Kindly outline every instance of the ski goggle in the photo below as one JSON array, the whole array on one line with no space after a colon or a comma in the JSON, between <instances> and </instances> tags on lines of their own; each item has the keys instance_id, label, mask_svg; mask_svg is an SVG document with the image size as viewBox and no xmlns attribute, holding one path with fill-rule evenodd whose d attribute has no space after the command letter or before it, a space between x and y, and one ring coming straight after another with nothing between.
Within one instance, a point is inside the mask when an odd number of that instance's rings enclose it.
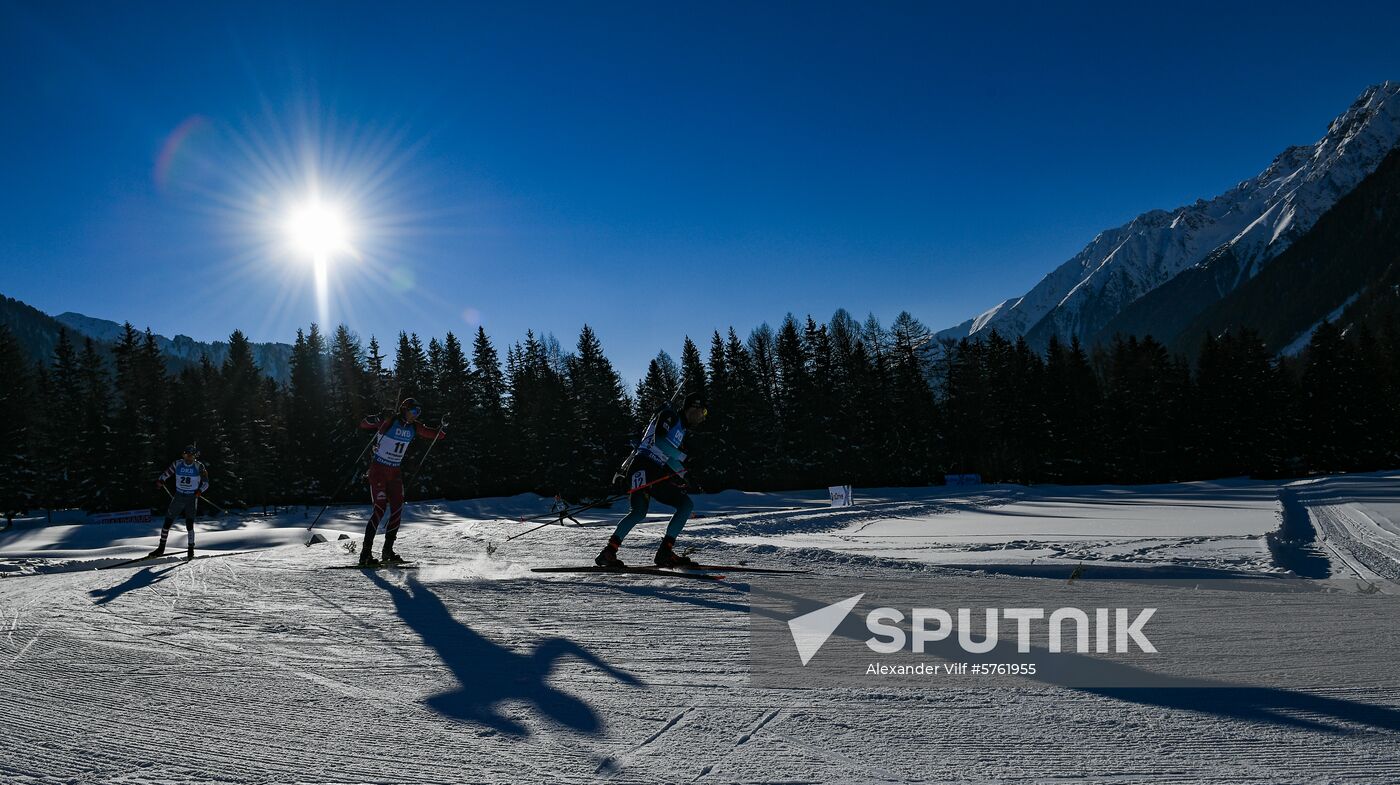
<instances>
[{"instance_id":1,"label":"ski goggle","mask_svg":"<svg viewBox=\"0 0 1400 785\"><path fill-rule=\"evenodd\" d=\"M417 417L421 416L422 410L420 407L412 407L407 410L407 413Z\"/></svg>"}]
</instances>

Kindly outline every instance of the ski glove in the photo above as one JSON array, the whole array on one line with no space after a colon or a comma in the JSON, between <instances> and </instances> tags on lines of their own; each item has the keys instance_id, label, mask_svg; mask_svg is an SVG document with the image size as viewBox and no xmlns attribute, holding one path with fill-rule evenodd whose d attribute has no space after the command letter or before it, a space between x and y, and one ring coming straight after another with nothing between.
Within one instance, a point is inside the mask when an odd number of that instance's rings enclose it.
<instances>
[{"instance_id":1,"label":"ski glove","mask_svg":"<svg viewBox=\"0 0 1400 785\"><path fill-rule=\"evenodd\" d=\"M365 418L365 422L375 426L381 422L381 418L378 414L373 414L369 415Z\"/></svg>"}]
</instances>

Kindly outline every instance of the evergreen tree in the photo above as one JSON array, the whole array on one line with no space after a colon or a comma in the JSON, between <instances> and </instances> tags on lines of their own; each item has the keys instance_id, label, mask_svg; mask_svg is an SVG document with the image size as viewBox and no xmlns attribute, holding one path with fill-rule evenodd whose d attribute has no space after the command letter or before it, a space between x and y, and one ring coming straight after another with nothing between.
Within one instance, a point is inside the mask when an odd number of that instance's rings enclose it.
<instances>
[{"instance_id":1,"label":"evergreen tree","mask_svg":"<svg viewBox=\"0 0 1400 785\"><path fill-rule=\"evenodd\" d=\"M628 450L631 404L626 395L621 378L604 355L601 344L590 327L585 324L579 336L576 353L567 360L568 394L572 402L573 424L572 452L569 469L572 480L560 489L571 498L605 495L611 485L611 478Z\"/></svg>"},{"instance_id":2,"label":"evergreen tree","mask_svg":"<svg viewBox=\"0 0 1400 785\"><path fill-rule=\"evenodd\" d=\"M84 408L87 403L77 354L66 330L60 329L50 373L35 376L44 391L43 400L48 401L63 417L38 417L38 436L47 445L69 445L69 449L42 450L36 467L40 475L43 503L50 508L78 505L85 502L89 491L83 484L93 482L92 476L78 470L79 465L92 466L91 453L99 448L98 440L102 434L88 431L90 413Z\"/></svg>"},{"instance_id":3,"label":"evergreen tree","mask_svg":"<svg viewBox=\"0 0 1400 785\"><path fill-rule=\"evenodd\" d=\"M150 500L150 479L163 463L164 440L160 425L164 407L165 367L149 329L144 336L127 322L113 350L117 405L115 418L112 423L112 436L116 449L110 469L107 504L124 508L140 505Z\"/></svg>"},{"instance_id":4,"label":"evergreen tree","mask_svg":"<svg viewBox=\"0 0 1400 785\"><path fill-rule=\"evenodd\" d=\"M1115 482L1166 482L1179 478L1185 456L1180 447L1185 404L1190 394L1189 369L1169 356L1164 346L1151 338L1114 339L1108 362L1105 404L1105 432L1109 474Z\"/></svg>"},{"instance_id":5,"label":"evergreen tree","mask_svg":"<svg viewBox=\"0 0 1400 785\"><path fill-rule=\"evenodd\" d=\"M1357 391L1364 382L1357 366L1357 355L1335 324L1325 320L1313 333L1305 353L1305 366L1301 382L1300 416L1304 454L1307 465L1313 470L1325 472L1349 471L1361 467L1353 456L1365 437L1366 419L1358 409Z\"/></svg>"},{"instance_id":6,"label":"evergreen tree","mask_svg":"<svg viewBox=\"0 0 1400 785\"><path fill-rule=\"evenodd\" d=\"M811 362L794 316L789 314L778 331L775 352L779 375L779 385L776 403L780 432L778 443L779 459L774 478L781 488L795 488L804 485L805 475L814 458L809 403L812 399L813 383L810 374Z\"/></svg>"},{"instance_id":7,"label":"evergreen tree","mask_svg":"<svg viewBox=\"0 0 1400 785\"><path fill-rule=\"evenodd\" d=\"M736 415L735 390L724 342L717 330L712 336L708 362L708 405L709 415L704 427L706 437L705 480L716 488L732 487L736 481L735 465L738 459L736 442L737 428L741 427Z\"/></svg>"},{"instance_id":8,"label":"evergreen tree","mask_svg":"<svg viewBox=\"0 0 1400 785\"><path fill-rule=\"evenodd\" d=\"M443 385L438 375L445 366L445 362L443 344L435 338L430 338L426 354L427 360L424 366L423 392L419 400L425 406L425 411L431 411L437 415L443 411L439 394Z\"/></svg>"},{"instance_id":9,"label":"evergreen tree","mask_svg":"<svg viewBox=\"0 0 1400 785\"><path fill-rule=\"evenodd\" d=\"M935 477L934 456L936 406L932 391L928 383L921 351L931 336L931 332L908 312L901 312L891 325L892 345L892 410L898 425L895 429L897 452L892 457L898 484L927 484Z\"/></svg>"},{"instance_id":10,"label":"evergreen tree","mask_svg":"<svg viewBox=\"0 0 1400 785\"><path fill-rule=\"evenodd\" d=\"M228 423L219 406L221 389L220 370L206 354L201 356L199 366L195 372L198 380L195 388L198 392L189 399L194 413L190 429L175 435L177 439L171 443L182 445L194 443L200 451L200 460L210 473L211 487L216 479L219 484L219 496L222 501L237 506L241 506L244 482L242 471L245 459L237 453L237 448L227 428ZM161 457L160 468L164 468L180 451L181 447L174 447Z\"/></svg>"},{"instance_id":11,"label":"evergreen tree","mask_svg":"<svg viewBox=\"0 0 1400 785\"><path fill-rule=\"evenodd\" d=\"M429 386L431 379L428 369L428 360L420 339L416 334L410 335L401 331L395 361L395 376L401 391L400 398L412 397L426 405L426 399L431 393ZM399 401L394 401L394 409L398 406Z\"/></svg>"},{"instance_id":12,"label":"evergreen tree","mask_svg":"<svg viewBox=\"0 0 1400 785\"><path fill-rule=\"evenodd\" d=\"M503 495L514 491L513 478L516 474L514 456L507 441L510 433L506 399L508 390L497 352L482 327L478 328L473 344L472 364L476 382L476 403L467 422L466 438L471 439L475 445L475 455L479 471L472 491L474 495Z\"/></svg>"},{"instance_id":13,"label":"evergreen tree","mask_svg":"<svg viewBox=\"0 0 1400 785\"><path fill-rule=\"evenodd\" d=\"M894 370L892 359L893 339L874 314L869 314L862 328L861 344L868 358L870 394L867 404L868 418L862 431L866 436L871 459L867 462L869 484L880 486L897 484L897 466L893 457L901 444L903 424L898 421L895 403Z\"/></svg>"},{"instance_id":14,"label":"evergreen tree","mask_svg":"<svg viewBox=\"0 0 1400 785\"><path fill-rule=\"evenodd\" d=\"M661 351L648 365L648 370L636 388L634 420L642 428L664 404L679 397L684 398L678 393L681 389L681 370L667 352Z\"/></svg>"},{"instance_id":15,"label":"evergreen tree","mask_svg":"<svg viewBox=\"0 0 1400 785\"><path fill-rule=\"evenodd\" d=\"M371 336L366 357L367 373L370 383L370 403L367 410L384 416L390 413L399 403L399 398L391 398L397 391L393 373L385 367L385 358L375 337Z\"/></svg>"},{"instance_id":16,"label":"evergreen tree","mask_svg":"<svg viewBox=\"0 0 1400 785\"><path fill-rule=\"evenodd\" d=\"M218 469L219 496L227 505L246 506L256 497L266 498L270 478L267 469L274 457L267 453L266 439L263 433L268 412L262 397L263 377L254 359L250 343L241 331L236 330L229 336L229 351L220 369L202 372L199 378L182 377L182 385L193 388L186 393L199 411L208 411L210 403L214 407L205 428L218 428L221 437L204 437L206 446L218 441L220 461L214 461ZM337 411L349 406L350 393L342 390ZM216 380L213 390L206 388L203 381L211 378ZM339 367L334 377L340 382L345 369ZM337 341L347 336L337 331ZM211 466L211 486L215 466Z\"/></svg>"},{"instance_id":17,"label":"evergreen tree","mask_svg":"<svg viewBox=\"0 0 1400 785\"><path fill-rule=\"evenodd\" d=\"M697 393L701 395L708 395L706 374L702 358L697 346L690 338L686 337L683 344L680 367L681 373L681 389L676 401L677 406L688 395Z\"/></svg>"},{"instance_id":18,"label":"evergreen tree","mask_svg":"<svg viewBox=\"0 0 1400 785\"><path fill-rule=\"evenodd\" d=\"M730 327L724 349L725 388L721 401L711 406L711 418L720 418L714 429L723 434L727 464L719 483L723 487L750 489L765 487L769 470L772 415L760 389L761 385L755 361L735 330Z\"/></svg>"},{"instance_id":19,"label":"evergreen tree","mask_svg":"<svg viewBox=\"0 0 1400 785\"><path fill-rule=\"evenodd\" d=\"M827 326L829 378L823 386L828 392L827 426L832 447L831 475L829 484L866 483L870 454L863 443L864 427L860 417L870 414L863 396L870 394L869 359L863 346L861 325L844 309L837 309Z\"/></svg>"},{"instance_id":20,"label":"evergreen tree","mask_svg":"<svg viewBox=\"0 0 1400 785\"><path fill-rule=\"evenodd\" d=\"M766 322L751 331L747 343L748 350L752 358L759 383L759 391L764 401L765 411L770 418L776 417L779 397L779 380L780 372L777 357L777 340L775 332Z\"/></svg>"},{"instance_id":21,"label":"evergreen tree","mask_svg":"<svg viewBox=\"0 0 1400 785\"><path fill-rule=\"evenodd\" d=\"M454 421L470 423L478 406L476 376L472 371L460 341L453 333L448 332L439 351L439 365L434 374L437 384L435 398L443 408L437 415L438 420L450 414ZM474 453L474 438L471 432L465 430L455 437L447 439L435 449L434 458L422 468L423 484L433 488L432 493L449 498L462 498L470 495L478 483L476 457Z\"/></svg>"},{"instance_id":22,"label":"evergreen tree","mask_svg":"<svg viewBox=\"0 0 1400 785\"><path fill-rule=\"evenodd\" d=\"M116 435L110 426L111 377L94 341L86 337L77 365L81 419L78 440L86 449L72 451L59 480L73 490L73 503L90 511L112 510L117 506L116 492L120 487L120 476L109 469L115 465Z\"/></svg>"},{"instance_id":23,"label":"evergreen tree","mask_svg":"<svg viewBox=\"0 0 1400 785\"><path fill-rule=\"evenodd\" d=\"M7 326L0 324L0 379L5 380L0 386L0 453L3 457L4 470L0 472L0 516L30 509L38 496L35 448L39 445L35 430L41 421L36 415L35 394L22 348Z\"/></svg>"},{"instance_id":24,"label":"evergreen tree","mask_svg":"<svg viewBox=\"0 0 1400 785\"><path fill-rule=\"evenodd\" d=\"M286 410L288 428L287 439L290 452L286 464L292 497L304 503L324 498L342 484L336 476L341 465L337 460L340 443L336 440L328 404L327 357L325 346L317 326L313 324L307 332L298 331L291 358L289 393Z\"/></svg>"},{"instance_id":25,"label":"evergreen tree","mask_svg":"<svg viewBox=\"0 0 1400 785\"><path fill-rule=\"evenodd\" d=\"M1054 483L1082 483L1104 479L1103 471L1098 459L1101 396L1099 384L1087 355L1076 337L1067 348L1052 336L1047 350L1043 394L1046 428L1045 438L1044 477Z\"/></svg>"},{"instance_id":26,"label":"evergreen tree","mask_svg":"<svg viewBox=\"0 0 1400 785\"><path fill-rule=\"evenodd\" d=\"M520 480L524 487L545 495L555 495L572 486L574 480L570 472L572 449L569 441L573 431L567 420L571 415L565 380L557 370L554 362L555 354L547 341L536 337L533 331L528 331L525 343L512 348L508 356L507 371L511 402L511 438L529 459L524 466Z\"/></svg>"},{"instance_id":27,"label":"evergreen tree","mask_svg":"<svg viewBox=\"0 0 1400 785\"><path fill-rule=\"evenodd\" d=\"M841 454L842 444L838 437L839 417L839 401L834 392L842 384L838 376L838 366L833 360L833 353L827 325L818 325L809 314L803 333L803 349L809 363L808 376L810 382L805 407L808 463L805 472L803 485L829 486L838 482L841 477Z\"/></svg>"},{"instance_id":28,"label":"evergreen tree","mask_svg":"<svg viewBox=\"0 0 1400 785\"><path fill-rule=\"evenodd\" d=\"M366 364L366 357L357 337L342 323L337 328L332 338L330 349L328 382L332 415L336 422L358 425L368 414L377 413L381 407L376 389L375 378Z\"/></svg>"}]
</instances>

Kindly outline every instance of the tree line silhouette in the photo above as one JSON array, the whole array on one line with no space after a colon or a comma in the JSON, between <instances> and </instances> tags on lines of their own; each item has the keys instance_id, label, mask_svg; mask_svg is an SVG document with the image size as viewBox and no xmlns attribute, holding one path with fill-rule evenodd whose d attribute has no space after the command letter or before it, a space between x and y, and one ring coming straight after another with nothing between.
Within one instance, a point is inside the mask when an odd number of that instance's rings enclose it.
<instances>
[{"instance_id":1,"label":"tree line silhouette","mask_svg":"<svg viewBox=\"0 0 1400 785\"><path fill-rule=\"evenodd\" d=\"M711 418L686 441L694 479L705 489L773 490L847 484L869 487L934 484L947 473L978 473L989 483L1149 483L1243 475L1276 476L1395 467L1400 433L1400 333L1390 321L1343 330L1324 321L1298 358L1276 358L1249 329L1207 338L1193 358L1174 356L1152 338L1121 337L1095 350L1053 341L1043 353L1000 336L940 343L907 312L886 327L872 316L861 323L842 309L825 323L786 317L776 330L764 323L744 337L733 329L712 334L705 349L687 337L676 360L663 350L633 390L627 390L592 329L584 325L572 350L532 331L501 354L481 327L467 347L452 333L424 344L417 335L400 334L391 364L374 338L365 346L343 325L327 339L315 325L296 335L289 383L281 386L258 370L245 335L233 332L227 359L170 373L152 335L128 326L112 347L62 334L49 362L30 365L15 337L0 327L0 436L7 466L0 476L0 508L124 509L152 505L151 479L190 441L198 444L212 477L211 497L224 507L320 503L344 486L336 501L362 500L359 456L368 436L354 427L367 414L391 412L400 397L417 397L433 426L446 414L448 436L412 481L409 499L482 497L532 492L580 500L608 493L613 473L658 405L691 390L706 394Z\"/></svg>"}]
</instances>

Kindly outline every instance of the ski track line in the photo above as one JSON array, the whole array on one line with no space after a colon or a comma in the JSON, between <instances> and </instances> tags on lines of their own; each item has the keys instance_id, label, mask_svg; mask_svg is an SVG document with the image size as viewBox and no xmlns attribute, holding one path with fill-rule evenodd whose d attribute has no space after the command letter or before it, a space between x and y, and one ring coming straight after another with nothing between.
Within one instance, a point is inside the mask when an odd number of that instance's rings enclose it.
<instances>
[{"instance_id":1,"label":"ski track line","mask_svg":"<svg viewBox=\"0 0 1400 785\"><path fill-rule=\"evenodd\" d=\"M1287 783L1324 781L1338 785L1400 782L1395 730L1294 708L1307 702L1264 708L1276 716L1337 724L1342 732L1324 733L1255 717L1155 705L1052 687L914 691L897 689L771 690L748 686L746 598L742 588L650 581L612 585L584 580L534 581L463 576L423 581L328 580L317 559L294 567L263 563L250 586L248 565L193 565L155 592L126 591L96 610L90 591L120 584L81 573L48 576L12 593L16 601L34 603L11 623L6 655L27 646L23 661L0 676L0 781L22 783L530 783L721 781L751 783L842 782ZM434 709L427 699L449 693L525 727L522 736ZM641 682L628 685L574 655L542 662L531 654L557 638ZM598 730L584 730L566 714L547 716L553 689L597 715ZM1362 685L1320 690L1323 695L1394 708L1396 697ZM831 572L859 576L885 567L887 559L833 560ZM725 546L715 550L767 562L809 553ZM411 587L418 603L397 611L383 583ZM550 541L571 548L593 544L590 532L563 532ZM415 530L415 544L441 546L449 536ZM640 738L611 761L599 752ZM444 638L423 637L455 624Z\"/></svg>"},{"instance_id":2,"label":"ski track line","mask_svg":"<svg viewBox=\"0 0 1400 785\"><path fill-rule=\"evenodd\" d=\"M47 628L39 628L34 634L15 654L6 665L5 669L12 670L14 666L20 662L28 651L37 643Z\"/></svg>"},{"instance_id":3,"label":"ski track line","mask_svg":"<svg viewBox=\"0 0 1400 785\"><path fill-rule=\"evenodd\" d=\"M141 727L125 721L119 716L123 713L120 709L130 708L128 703L122 697L115 700L98 701L96 706L91 704L78 716L89 716L93 714L100 716L110 725L121 726L125 723L133 728ZM255 728L260 724L255 716L245 716L245 718L239 718L235 717L230 719L239 719L239 726L246 726L246 728ZM275 768L268 765L276 760L277 756L263 756L254 758L259 763L258 767L265 771L269 768ZM178 712L171 716L167 716L167 722L173 719L177 724L181 718ZM207 742L214 736L206 735L200 735L196 734L197 739ZM158 756L159 750L152 747L146 749L154 756ZM286 748L287 757L295 757L295 750ZM117 710L115 711L101 711L102 704ZM426 777L427 771L415 773L424 775L424 782L431 778ZM66 701L73 705L78 705L81 701ZM400 767L398 771L403 772L405 768ZM372 756L367 756L367 760L372 760ZM10 705L19 705L17 701ZM64 725L61 721L56 725ZM231 763L234 758L229 758ZM60 695L64 694L60 691ZM114 714L118 716L110 716Z\"/></svg>"},{"instance_id":4,"label":"ski track line","mask_svg":"<svg viewBox=\"0 0 1400 785\"><path fill-rule=\"evenodd\" d=\"M606 772L621 773L626 772L632 762L640 752L661 738L669 731L680 723L692 711L693 707L686 707L666 720L662 726L641 742L637 744L620 754L605 756L598 764L595 770L595 774L602 774Z\"/></svg>"},{"instance_id":5,"label":"ski track line","mask_svg":"<svg viewBox=\"0 0 1400 785\"><path fill-rule=\"evenodd\" d=\"M1354 523L1350 520L1347 509L1339 505L1319 505L1307 505L1308 513L1312 516L1326 544L1339 553L1345 563L1363 580L1371 580L1377 577L1400 584L1400 563L1363 541L1353 530Z\"/></svg>"},{"instance_id":6,"label":"ski track line","mask_svg":"<svg viewBox=\"0 0 1400 785\"><path fill-rule=\"evenodd\" d=\"M698 774L691 779L692 783L709 775L723 760L742 746L746 744L761 730L782 713L783 709L772 709L763 714L753 726L733 741L728 749L723 751L720 756L702 767Z\"/></svg>"}]
</instances>

